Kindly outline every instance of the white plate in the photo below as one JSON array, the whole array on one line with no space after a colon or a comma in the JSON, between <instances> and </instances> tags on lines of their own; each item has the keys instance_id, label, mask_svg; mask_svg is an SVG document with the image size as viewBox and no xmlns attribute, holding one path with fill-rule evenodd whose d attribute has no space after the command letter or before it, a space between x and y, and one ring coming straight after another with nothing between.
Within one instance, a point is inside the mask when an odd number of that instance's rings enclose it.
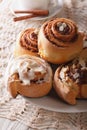
<instances>
[{"instance_id":1,"label":"white plate","mask_svg":"<svg viewBox=\"0 0 87 130\"><path fill-rule=\"evenodd\" d=\"M70 113L76 113L83 112L87 112L87 99L81 100L82 99L77 99L77 104L75 105L70 105L61 100L57 95L54 90L50 90L52 91L49 93L50 94L41 98L27 98L27 101L33 102L32 103L37 105L48 110L59 112ZM54 71L55 73L55 71L57 68L58 67L53 65L52 67ZM87 42L85 42L84 45L84 47L87 47Z\"/></svg>"},{"instance_id":2,"label":"white plate","mask_svg":"<svg viewBox=\"0 0 87 130\"><path fill-rule=\"evenodd\" d=\"M87 112L87 100L77 100L77 104L75 105L71 105L67 104L58 98L58 96L53 92L47 96L40 98L28 98L26 99L33 103L39 106L48 110L59 112L71 113L86 112Z\"/></svg>"},{"instance_id":3,"label":"white plate","mask_svg":"<svg viewBox=\"0 0 87 130\"><path fill-rule=\"evenodd\" d=\"M51 4L49 6L49 15L48 16L40 17L30 18L33 20L44 20L52 17L56 15L56 14L61 12L63 7L63 3L62 0L58 0L58 3L57 0L56 0L56 4L54 1L55 0L51 0ZM14 0L11 4L10 9L13 15L17 17L17 16L21 16L25 14L15 14L14 11L17 10L21 10L21 6L20 8L19 3L16 3ZM26 13L25 15L27 15Z\"/></svg>"}]
</instances>

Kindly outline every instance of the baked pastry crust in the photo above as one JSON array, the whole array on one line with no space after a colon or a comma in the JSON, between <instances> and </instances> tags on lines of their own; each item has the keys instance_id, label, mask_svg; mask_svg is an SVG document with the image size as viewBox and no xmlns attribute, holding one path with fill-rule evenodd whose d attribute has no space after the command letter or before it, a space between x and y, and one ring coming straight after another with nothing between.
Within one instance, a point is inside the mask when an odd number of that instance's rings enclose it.
<instances>
[{"instance_id":1,"label":"baked pastry crust","mask_svg":"<svg viewBox=\"0 0 87 130\"><path fill-rule=\"evenodd\" d=\"M16 56L20 56L26 54L37 56L38 56L38 44L37 46L38 42L38 29L33 28L29 28L19 33L15 47L14 54Z\"/></svg>"},{"instance_id":2,"label":"baked pastry crust","mask_svg":"<svg viewBox=\"0 0 87 130\"><path fill-rule=\"evenodd\" d=\"M52 87L52 70L49 64L40 58L38 57L26 55L22 55L22 56L15 58L9 62L7 69L6 76L6 85L8 89L12 96L13 97L15 98L18 94L20 94L24 96L31 97L41 97L48 94Z\"/></svg>"},{"instance_id":3,"label":"baked pastry crust","mask_svg":"<svg viewBox=\"0 0 87 130\"><path fill-rule=\"evenodd\" d=\"M57 68L57 69L54 76L54 88L59 96L61 98L66 102L73 105L76 104L76 99L78 98L83 99L87 99L87 49L82 49L84 50L80 53L79 57L78 57L70 63L65 64L67 65L62 65L61 67Z\"/></svg>"},{"instance_id":4,"label":"baked pastry crust","mask_svg":"<svg viewBox=\"0 0 87 130\"><path fill-rule=\"evenodd\" d=\"M64 18L57 18L46 22L42 25L40 30L39 32L38 41L38 45L39 53L41 57L49 62L56 64L59 64L64 63L71 60L76 57L81 50L82 50L83 46L83 34L79 32L78 33L78 29L75 23L72 21L68 19Z\"/></svg>"}]
</instances>

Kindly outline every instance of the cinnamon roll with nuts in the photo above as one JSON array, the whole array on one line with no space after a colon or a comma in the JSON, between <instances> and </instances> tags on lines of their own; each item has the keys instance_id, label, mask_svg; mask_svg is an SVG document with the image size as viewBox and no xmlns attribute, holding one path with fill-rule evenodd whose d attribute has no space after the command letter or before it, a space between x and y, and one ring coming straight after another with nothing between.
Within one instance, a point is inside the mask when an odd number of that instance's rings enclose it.
<instances>
[{"instance_id":1,"label":"cinnamon roll with nuts","mask_svg":"<svg viewBox=\"0 0 87 130\"><path fill-rule=\"evenodd\" d=\"M13 97L15 98L18 94L20 94L24 96L31 97L40 97L44 96L48 94L52 87L52 70L49 64L40 58L35 56L23 55L18 57L17 57L10 61L7 68L6 77L6 85L12 96Z\"/></svg>"},{"instance_id":2,"label":"cinnamon roll with nuts","mask_svg":"<svg viewBox=\"0 0 87 130\"><path fill-rule=\"evenodd\" d=\"M28 28L30 29L27 29L21 32L18 37L15 47L15 56L20 56L21 55L28 54L38 56L38 44L37 46L38 40L38 29L32 28Z\"/></svg>"},{"instance_id":3,"label":"cinnamon roll with nuts","mask_svg":"<svg viewBox=\"0 0 87 130\"><path fill-rule=\"evenodd\" d=\"M54 88L59 96L61 98L66 102L73 105L76 104L76 100L77 98L82 99L80 98L85 99L87 99L87 49L83 49L83 50L79 56L80 57L78 57L71 62L64 65L58 68L55 73L54 78Z\"/></svg>"},{"instance_id":4,"label":"cinnamon roll with nuts","mask_svg":"<svg viewBox=\"0 0 87 130\"><path fill-rule=\"evenodd\" d=\"M63 63L71 60L76 57L78 53L82 50L83 46L83 34L79 32L78 33L78 29L75 23L72 21L68 19L64 18L57 18L52 20L51 20L44 23L41 28L39 32L38 41L38 43L39 53L42 58L52 63L57 64Z\"/></svg>"}]
</instances>

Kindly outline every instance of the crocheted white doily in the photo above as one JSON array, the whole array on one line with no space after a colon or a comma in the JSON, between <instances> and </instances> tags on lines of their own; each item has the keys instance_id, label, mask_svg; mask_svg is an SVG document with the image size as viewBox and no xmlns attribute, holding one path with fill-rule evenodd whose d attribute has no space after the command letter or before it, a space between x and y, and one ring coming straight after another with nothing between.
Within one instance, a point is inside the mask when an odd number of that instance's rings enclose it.
<instances>
[{"instance_id":1,"label":"crocheted white doily","mask_svg":"<svg viewBox=\"0 0 87 130\"><path fill-rule=\"evenodd\" d=\"M3 0L5 1L1 3L0 8L0 117L5 117L14 120L18 120L29 126L34 129L43 130L49 129L50 130L87 130L87 113L72 113L74 114L66 113L61 113L49 111L38 107L25 100L22 96L18 96L16 99L12 99L4 86L4 76L7 64L8 64L9 59L13 53L14 45L16 41L19 32L29 27L40 27L41 25L44 21L33 21L33 22L28 20L24 21L17 22L13 22L13 16L9 8L10 0ZM83 31L87 32L87 4L86 0L64 0L64 11L61 17L66 17L74 20L78 25L80 30ZM57 17L57 16L58 15L54 16Z\"/></svg>"}]
</instances>

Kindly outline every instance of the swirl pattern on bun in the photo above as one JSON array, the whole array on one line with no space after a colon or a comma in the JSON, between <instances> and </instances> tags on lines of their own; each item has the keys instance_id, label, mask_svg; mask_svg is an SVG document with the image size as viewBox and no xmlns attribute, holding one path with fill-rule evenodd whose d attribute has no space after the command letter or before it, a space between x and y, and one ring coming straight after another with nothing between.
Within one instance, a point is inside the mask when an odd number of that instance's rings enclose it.
<instances>
[{"instance_id":1,"label":"swirl pattern on bun","mask_svg":"<svg viewBox=\"0 0 87 130\"><path fill-rule=\"evenodd\" d=\"M21 32L18 37L15 48L15 56L19 56L24 54L28 54L38 56L38 44L37 46L38 40L38 30L34 28L30 28L28 29L27 29Z\"/></svg>"},{"instance_id":2,"label":"swirl pattern on bun","mask_svg":"<svg viewBox=\"0 0 87 130\"><path fill-rule=\"evenodd\" d=\"M38 42L39 53L41 57L50 62L53 63L59 64L62 63L69 61L76 57L77 54L82 50L83 46L83 36L79 31L78 33L78 29L75 23L72 21L68 19L62 18L57 18L52 20L51 20L44 23L41 28L39 33Z\"/></svg>"}]
</instances>

